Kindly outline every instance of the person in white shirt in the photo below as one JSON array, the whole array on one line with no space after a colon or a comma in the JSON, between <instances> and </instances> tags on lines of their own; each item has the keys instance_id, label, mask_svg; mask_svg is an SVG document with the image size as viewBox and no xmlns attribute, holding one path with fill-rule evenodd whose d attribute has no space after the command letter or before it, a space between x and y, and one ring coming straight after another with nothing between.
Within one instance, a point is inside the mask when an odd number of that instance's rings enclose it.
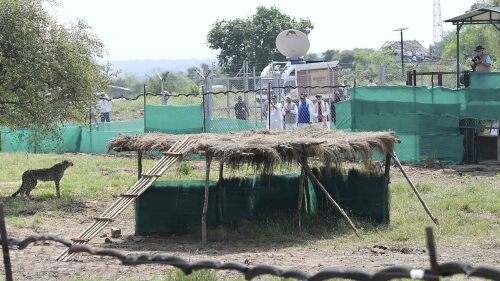
<instances>
[{"instance_id":1,"label":"person in white shirt","mask_svg":"<svg viewBox=\"0 0 500 281\"><path fill-rule=\"evenodd\" d=\"M347 100L351 97L350 96L349 86L346 79L345 81L344 79L343 84L341 84L342 88L341 86L342 92L342 96L341 100Z\"/></svg>"},{"instance_id":2,"label":"person in white shirt","mask_svg":"<svg viewBox=\"0 0 500 281\"><path fill-rule=\"evenodd\" d=\"M281 103L277 102L277 100L276 96L271 97L270 110L270 130L283 130L282 107Z\"/></svg>"},{"instance_id":3,"label":"person in white shirt","mask_svg":"<svg viewBox=\"0 0 500 281\"><path fill-rule=\"evenodd\" d=\"M322 100L322 96L318 94L316 96L317 100L314 106L314 115L316 119L316 123L318 127L322 129L329 130L330 128L329 120L330 114L330 107L328 103L326 101Z\"/></svg>"},{"instance_id":4,"label":"person in white shirt","mask_svg":"<svg viewBox=\"0 0 500 281\"><path fill-rule=\"evenodd\" d=\"M284 104L282 109L282 113L284 117L284 129L287 130L293 129L297 128L297 115L298 111L297 106L293 101L292 103L292 99L290 95L287 95L285 104Z\"/></svg>"},{"instance_id":5,"label":"person in white shirt","mask_svg":"<svg viewBox=\"0 0 500 281\"><path fill-rule=\"evenodd\" d=\"M110 99L106 94L101 94L99 103L99 107L101 114L101 122L110 122L110 113L112 110Z\"/></svg>"},{"instance_id":6,"label":"person in white shirt","mask_svg":"<svg viewBox=\"0 0 500 281\"><path fill-rule=\"evenodd\" d=\"M300 95L300 99L298 109L298 120L297 125L299 128L308 126L308 125L313 123L314 117L314 106L312 101L307 98L307 94L304 93Z\"/></svg>"}]
</instances>

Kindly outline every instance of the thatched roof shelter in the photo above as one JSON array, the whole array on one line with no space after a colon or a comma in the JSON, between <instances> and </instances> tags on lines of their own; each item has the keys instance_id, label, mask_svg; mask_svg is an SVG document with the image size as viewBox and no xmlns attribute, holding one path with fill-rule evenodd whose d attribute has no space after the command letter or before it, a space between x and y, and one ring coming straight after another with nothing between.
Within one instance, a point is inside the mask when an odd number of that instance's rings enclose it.
<instances>
[{"instance_id":1,"label":"thatched roof shelter","mask_svg":"<svg viewBox=\"0 0 500 281\"><path fill-rule=\"evenodd\" d=\"M397 164L405 176L430 217L437 222L421 198L413 184L404 171L394 151L394 145L399 142L393 132L348 132L333 130L329 131L321 130L314 126L286 131L277 131L259 130L248 132L223 134L201 134L177 135L153 133L141 135L121 135L111 140L108 144L108 149L118 151L137 151L139 178L141 178L142 165L141 158L144 151L167 151L172 148L176 148L177 143L190 141L190 147L182 153L206 154L205 195L202 216L202 240L206 242L206 221L208 202L210 166L213 159L219 161L219 183L221 183L224 165L234 168L238 168L243 164L248 164L263 173L271 173L274 167L279 165L295 163L301 167L301 179L299 185L298 219L300 228L300 216L304 194L304 185L306 178L310 178L326 196L328 200L344 217L358 236L358 231L346 213L331 196L313 172L308 163L308 158L316 158L326 167L339 165L342 161L358 158L371 159L373 152L378 152L385 156L385 170L384 175L388 180L391 160ZM217 206L219 217L222 217L221 201L218 199ZM221 187L218 183L215 197L220 198Z\"/></svg>"},{"instance_id":2,"label":"thatched roof shelter","mask_svg":"<svg viewBox=\"0 0 500 281\"><path fill-rule=\"evenodd\" d=\"M398 141L392 132L346 132L334 130L326 131L311 126L306 128L287 131L274 131L260 130L248 132L224 134L226 135L214 134L172 135L155 133L131 136L127 135L121 135L111 140L108 144L109 149L117 151L166 151L176 142L188 136L193 139L198 139L197 143L192 149L191 153L202 153L209 155L231 167L237 168L242 164L248 164L264 172L270 172L274 166L293 162L312 157L317 158L327 167L358 156L365 158L370 157L375 150L383 155L392 154L394 146Z\"/></svg>"}]
</instances>

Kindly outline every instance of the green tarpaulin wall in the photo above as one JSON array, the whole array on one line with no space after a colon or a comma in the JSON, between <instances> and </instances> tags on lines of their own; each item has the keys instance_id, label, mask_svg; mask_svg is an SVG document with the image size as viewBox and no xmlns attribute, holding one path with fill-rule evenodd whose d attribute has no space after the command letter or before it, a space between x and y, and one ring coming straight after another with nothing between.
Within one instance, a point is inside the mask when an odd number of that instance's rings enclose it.
<instances>
[{"instance_id":1,"label":"green tarpaulin wall","mask_svg":"<svg viewBox=\"0 0 500 281\"><path fill-rule=\"evenodd\" d=\"M59 133L60 137L55 140L34 140L30 139L30 130L22 130L12 131L6 128L2 128L0 131L0 137L1 151L6 152L14 152L18 151L31 152L56 152L60 153L65 152L79 152L81 137L81 129L79 126L69 125L60 128Z\"/></svg>"},{"instance_id":2,"label":"green tarpaulin wall","mask_svg":"<svg viewBox=\"0 0 500 281\"><path fill-rule=\"evenodd\" d=\"M201 217L204 194L204 181L158 181L136 200L136 235L156 233L170 234L193 230L197 231L201 225ZM263 176L251 178L232 178L223 180L222 204L223 212L223 223L231 223L245 220L266 218L278 214L294 214L297 210L299 175L287 175L283 176ZM330 195L347 211L355 216L369 220L376 223L389 223L388 181L383 177L369 177L356 174L345 176L321 177L320 179L327 189ZM309 213L322 212L336 213L328 204L324 195L320 192L309 181L304 200L304 210ZM217 216L215 191L217 182L209 182L210 193L207 221L208 226L215 226Z\"/></svg>"},{"instance_id":3,"label":"green tarpaulin wall","mask_svg":"<svg viewBox=\"0 0 500 281\"><path fill-rule=\"evenodd\" d=\"M108 153L106 146L109 140L121 134L144 134L143 126L144 119L135 119L137 120L117 121L92 125L92 129L87 126L83 126L69 125L60 127L60 132L53 140L43 139L35 141L30 140L31 132L28 130L20 130L14 131L4 128L0 131L1 143L1 152L23 151L30 152L54 152L58 153L69 152L76 152L101 154Z\"/></svg>"},{"instance_id":4,"label":"green tarpaulin wall","mask_svg":"<svg viewBox=\"0 0 500 281\"><path fill-rule=\"evenodd\" d=\"M80 147L80 152L84 153L103 154L108 153L106 146L109 141L120 134L126 134L131 135L144 133L144 119L134 119L136 120L117 121L111 122L99 123L98 126L93 125L91 130L87 127L83 128Z\"/></svg>"},{"instance_id":5,"label":"green tarpaulin wall","mask_svg":"<svg viewBox=\"0 0 500 281\"><path fill-rule=\"evenodd\" d=\"M472 73L471 78L471 88L456 90L439 87L435 88L419 87L364 87L352 89L351 100L336 104L337 116L337 128L355 131L379 131L394 130L402 143L395 146L400 160L414 162L432 158L447 162L457 163L462 161L464 148L463 143L463 137L460 133L459 120L469 118L473 119L496 120L500 119L500 88L490 88L500 83L491 77L500 77L498 74L478 75ZM472 86L480 81L484 83L481 88Z\"/></svg>"},{"instance_id":6,"label":"green tarpaulin wall","mask_svg":"<svg viewBox=\"0 0 500 281\"><path fill-rule=\"evenodd\" d=\"M176 134L203 133L203 109L201 104L191 104L189 105L146 105L145 110L145 132L158 132Z\"/></svg>"}]
</instances>

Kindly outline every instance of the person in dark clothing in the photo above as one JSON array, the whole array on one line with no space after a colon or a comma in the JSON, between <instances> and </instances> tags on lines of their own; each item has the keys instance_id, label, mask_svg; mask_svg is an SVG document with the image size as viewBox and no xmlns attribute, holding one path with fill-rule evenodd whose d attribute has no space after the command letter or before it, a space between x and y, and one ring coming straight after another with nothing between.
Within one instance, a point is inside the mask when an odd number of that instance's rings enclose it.
<instances>
[{"instance_id":1,"label":"person in dark clothing","mask_svg":"<svg viewBox=\"0 0 500 281\"><path fill-rule=\"evenodd\" d=\"M238 96L238 101L235 105L234 107L236 118L240 120L247 120L249 116L249 113L248 108L245 102L243 101L242 96Z\"/></svg>"}]
</instances>

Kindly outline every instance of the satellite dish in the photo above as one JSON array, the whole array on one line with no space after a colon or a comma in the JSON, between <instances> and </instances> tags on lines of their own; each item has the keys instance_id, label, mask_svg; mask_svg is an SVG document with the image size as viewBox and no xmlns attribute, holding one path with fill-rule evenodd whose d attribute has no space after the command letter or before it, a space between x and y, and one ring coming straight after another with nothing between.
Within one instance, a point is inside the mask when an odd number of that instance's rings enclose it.
<instances>
[{"instance_id":1,"label":"satellite dish","mask_svg":"<svg viewBox=\"0 0 500 281\"><path fill-rule=\"evenodd\" d=\"M302 32L298 30L293 29L289 29L281 32L276 38L276 46L279 52L285 56L291 59L298 59L306 54L309 49L310 45L307 35Z\"/></svg>"}]
</instances>

